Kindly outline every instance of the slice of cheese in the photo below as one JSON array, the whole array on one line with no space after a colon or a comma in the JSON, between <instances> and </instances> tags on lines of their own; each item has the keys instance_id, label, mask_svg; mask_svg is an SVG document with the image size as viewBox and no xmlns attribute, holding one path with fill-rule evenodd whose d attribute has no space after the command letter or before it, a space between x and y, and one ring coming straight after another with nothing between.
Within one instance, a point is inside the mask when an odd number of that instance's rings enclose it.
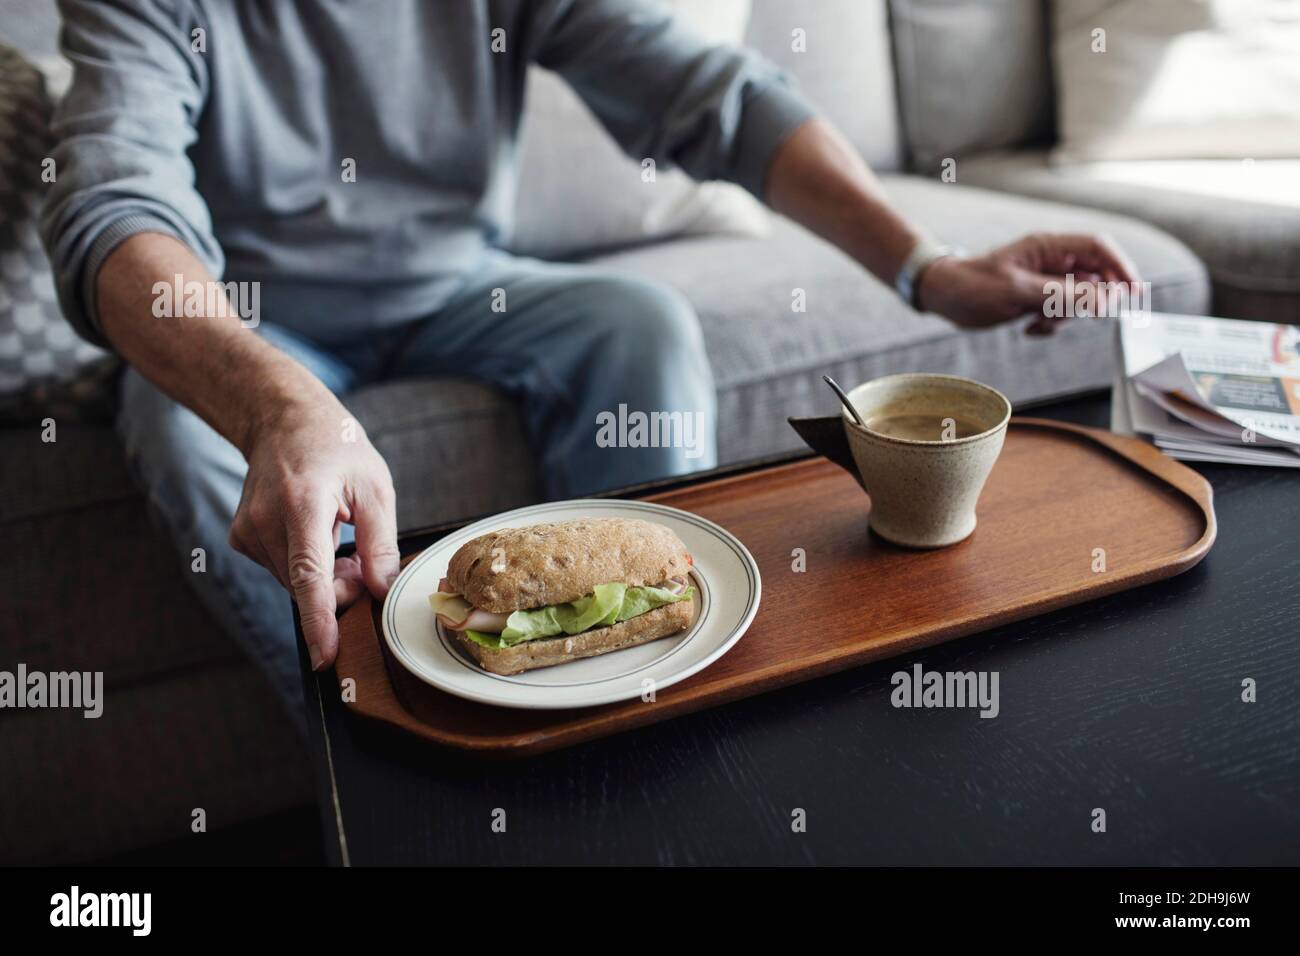
<instances>
[{"instance_id":1,"label":"slice of cheese","mask_svg":"<svg viewBox=\"0 0 1300 956\"><path fill-rule=\"evenodd\" d=\"M436 615L444 615L450 620L457 624L465 620L470 614L473 609L472 605L459 595L439 591L429 595L429 602Z\"/></svg>"}]
</instances>

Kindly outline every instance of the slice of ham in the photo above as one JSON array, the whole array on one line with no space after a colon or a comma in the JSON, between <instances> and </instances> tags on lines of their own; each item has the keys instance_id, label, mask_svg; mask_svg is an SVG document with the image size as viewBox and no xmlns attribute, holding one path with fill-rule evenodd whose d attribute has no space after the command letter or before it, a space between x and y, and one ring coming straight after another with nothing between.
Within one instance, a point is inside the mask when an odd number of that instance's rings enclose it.
<instances>
[{"instance_id":1,"label":"slice of ham","mask_svg":"<svg viewBox=\"0 0 1300 956\"><path fill-rule=\"evenodd\" d=\"M494 614L474 607L458 595L441 589L430 597L430 603L440 624L449 630L460 631L467 629L493 633L499 633L505 628L508 616L504 614ZM445 580L441 584L445 588Z\"/></svg>"},{"instance_id":2,"label":"slice of ham","mask_svg":"<svg viewBox=\"0 0 1300 956\"><path fill-rule=\"evenodd\" d=\"M472 630L487 633L500 633L505 629L509 614L496 614L475 608L462 620L458 622L443 614L436 615L438 620L447 629L455 631Z\"/></svg>"}]
</instances>

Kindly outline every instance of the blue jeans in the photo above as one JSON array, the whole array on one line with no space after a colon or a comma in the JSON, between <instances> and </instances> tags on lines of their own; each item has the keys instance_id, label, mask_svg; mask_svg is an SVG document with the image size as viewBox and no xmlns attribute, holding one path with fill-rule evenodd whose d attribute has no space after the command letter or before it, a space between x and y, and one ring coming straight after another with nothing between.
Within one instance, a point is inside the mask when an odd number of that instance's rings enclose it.
<instances>
[{"instance_id":1,"label":"blue jeans","mask_svg":"<svg viewBox=\"0 0 1300 956\"><path fill-rule=\"evenodd\" d=\"M263 320L257 332L305 366L337 395L385 379L424 376L471 378L490 383L519 402L548 498L563 498L715 466L715 392L697 318L685 298L667 286L590 267L544 263L491 252L475 275L437 313L412 323L326 343ZM302 691L289 597L270 573L228 547L227 536L241 493L246 467L240 452L189 410L169 399L132 369L124 377L118 426L132 469L179 552L184 575L221 626L265 672L297 727L303 728ZM621 404L630 413L679 412L704 426L693 445L629 447L608 441L628 434L608 429L599 437L599 423L614 424ZM206 572L191 571L195 547L206 551Z\"/></svg>"}]
</instances>

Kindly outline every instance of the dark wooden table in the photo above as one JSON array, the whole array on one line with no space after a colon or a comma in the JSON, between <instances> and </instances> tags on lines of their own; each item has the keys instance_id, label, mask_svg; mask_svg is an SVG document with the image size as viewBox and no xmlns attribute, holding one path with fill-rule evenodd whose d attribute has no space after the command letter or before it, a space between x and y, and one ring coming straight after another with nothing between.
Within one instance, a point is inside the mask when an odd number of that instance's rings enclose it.
<instances>
[{"instance_id":1,"label":"dark wooden table","mask_svg":"<svg viewBox=\"0 0 1300 956\"><path fill-rule=\"evenodd\" d=\"M440 751L346 712L333 674L313 675L301 656L326 847L331 862L358 864L524 864L651 863L709 864L1201 865L1300 864L1300 474L1282 469L1196 465L1215 487L1219 540L1202 564L1177 578L905 656L560 752L512 763L486 763ZM1001 713L982 720L974 710L908 710L891 707L891 674L918 661L928 670L988 670L1000 673ZM1035 415L1105 427L1110 403L1104 394L1033 409ZM437 534L404 539L404 550L421 550ZM1093 808L1106 811L1106 833L1092 832ZM806 811L807 832L791 832L794 809ZM1242 702L1244 679L1257 683L1257 702ZM497 809L505 810L506 832L491 827Z\"/></svg>"}]
</instances>

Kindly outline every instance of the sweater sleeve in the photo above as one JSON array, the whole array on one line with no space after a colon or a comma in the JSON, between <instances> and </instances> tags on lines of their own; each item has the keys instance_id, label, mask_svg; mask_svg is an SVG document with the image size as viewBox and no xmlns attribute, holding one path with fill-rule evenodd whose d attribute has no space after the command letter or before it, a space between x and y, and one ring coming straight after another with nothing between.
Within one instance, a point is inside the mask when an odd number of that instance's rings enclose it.
<instances>
[{"instance_id":1,"label":"sweater sleeve","mask_svg":"<svg viewBox=\"0 0 1300 956\"><path fill-rule=\"evenodd\" d=\"M786 138L815 113L783 72L752 51L730 46L712 44L678 22L667 9L644 0L541 0L534 60L543 67L556 71L571 85L629 156L679 166L696 179L725 179L738 183L762 200L769 160Z\"/></svg>"},{"instance_id":2,"label":"sweater sleeve","mask_svg":"<svg viewBox=\"0 0 1300 956\"><path fill-rule=\"evenodd\" d=\"M216 278L225 268L222 253L213 235L209 210L194 186L195 172L186 152L196 139L196 125L205 99L207 75L202 52L191 50L196 26L185 0L58 0L62 19L61 48L75 68L71 87L57 109L53 120L55 179L41 213L41 234L51 261L63 312L80 335L107 348L96 312L95 283L101 263L126 238L144 231L172 235L190 247Z\"/></svg>"}]
</instances>

